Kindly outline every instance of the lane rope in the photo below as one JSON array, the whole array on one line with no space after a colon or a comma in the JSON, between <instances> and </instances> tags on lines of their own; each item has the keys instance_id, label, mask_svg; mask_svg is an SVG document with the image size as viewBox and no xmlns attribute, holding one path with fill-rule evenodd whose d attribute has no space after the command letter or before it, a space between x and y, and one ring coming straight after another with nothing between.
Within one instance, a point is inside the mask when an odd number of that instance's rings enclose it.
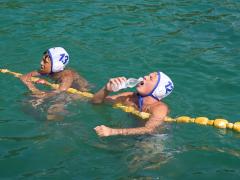
<instances>
[{"instance_id":1,"label":"lane rope","mask_svg":"<svg viewBox=\"0 0 240 180\"><path fill-rule=\"evenodd\" d=\"M211 120L206 117L198 117L194 118L187 116L181 116L179 117L173 118L169 117L165 117L164 121L167 122L187 123L195 123L200 125L211 126L218 128L225 129L231 129L235 131L240 132L240 122L237 122L233 123L228 121L228 120L220 118L218 119ZM124 104L118 103L112 107L120 109L125 112L132 114L142 119L147 120L150 116L150 114L145 112L141 112L132 107L123 105ZM67 88L67 92L74 94L78 94L81 96L91 99L93 96L93 94L89 92L82 92L77 90L73 88L69 88L68 90ZM15 72L14 72L7 69L0 69L0 72L10 74L18 78L23 74ZM51 83L45 80L44 79L44 84L49 86L53 89L58 89L59 85ZM31 77L31 81L36 83L41 79L37 77Z\"/></svg>"}]
</instances>

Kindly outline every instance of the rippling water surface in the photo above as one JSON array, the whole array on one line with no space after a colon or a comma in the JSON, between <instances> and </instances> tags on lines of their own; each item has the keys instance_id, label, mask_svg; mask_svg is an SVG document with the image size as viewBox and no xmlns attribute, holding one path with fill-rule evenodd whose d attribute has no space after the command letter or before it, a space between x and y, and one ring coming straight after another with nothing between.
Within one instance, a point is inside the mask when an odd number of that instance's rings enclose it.
<instances>
[{"instance_id":1,"label":"rippling water surface","mask_svg":"<svg viewBox=\"0 0 240 180\"><path fill-rule=\"evenodd\" d=\"M71 58L69 66L82 74L87 80L93 84L92 92L102 87L105 82L111 77L117 76L138 77L153 71L160 70L166 73L173 79L175 86L174 92L164 100L171 107L171 117L186 115L194 117L201 116L206 116L210 118L225 118L232 122L239 121L240 79L239 73L240 63L240 2L235 0L213 1L173 0L156 1L152 0L124 0L118 2L103 0L82 1L46 0L0 0L0 39L1 68L7 68L14 71L25 73L38 68L42 52L52 46L63 46L69 51ZM47 109L56 99L44 103L35 108L30 105L31 99L27 90L19 80L9 75L1 74L0 111L0 178L16 179L172 179L239 179L240 148L239 133L191 124L164 124L157 134L141 136L98 138L93 130L96 125L103 124L113 127L133 127L142 125L141 121L107 105L93 106L85 100L74 101L66 104L63 120L55 121L46 121Z\"/></svg>"}]
</instances>

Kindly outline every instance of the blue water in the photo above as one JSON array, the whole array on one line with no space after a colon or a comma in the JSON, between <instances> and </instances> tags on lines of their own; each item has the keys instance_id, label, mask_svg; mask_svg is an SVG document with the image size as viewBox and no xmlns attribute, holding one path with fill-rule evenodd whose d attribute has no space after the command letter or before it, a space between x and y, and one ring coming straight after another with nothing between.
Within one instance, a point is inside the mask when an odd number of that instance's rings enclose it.
<instances>
[{"instance_id":1,"label":"blue water","mask_svg":"<svg viewBox=\"0 0 240 180\"><path fill-rule=\"evenodd\" d=\"M94 1L32 0L11 1L0 0L0 45L1 63L0 68L6 68L17 72L26 73L39 68L40 60L43 52L50 47L63 46L70 53L70 60L69 67L73 68L87 79L92 85L91 91L95 92L103 86L109 78L118 76L135 77L142 76L150 72L160 70L168 74L174 82L175 88L172 94L164 100L169 106L171 110L170 116L175 117L183 115L194 117L205 116L211 119L224 118L232 122L240 121L239 108L240 76L238 75L240 64L240 2L231 0L225 1L200 1L186 0L178 1L174 0L162 1L145 0L132 1L126 0L118 2L103 0ZM164 124L155 135L149 135L122 137L98 138L93 129L95 126L103 124L112 127L135 127L144 125L142 121L108 105L95 106L85 100L74 101L66 104L65 108L67 112L61 121L48 121L46 117L48 107L56 101L57 97L34 109L29 102L31 98L27 89L17 78L1 73L0 110L0 179L7 179L188 179L239 179L240 147L239 139L240 134L229 130L223 130L192 124Z\"/></svg>"}]
</instances>

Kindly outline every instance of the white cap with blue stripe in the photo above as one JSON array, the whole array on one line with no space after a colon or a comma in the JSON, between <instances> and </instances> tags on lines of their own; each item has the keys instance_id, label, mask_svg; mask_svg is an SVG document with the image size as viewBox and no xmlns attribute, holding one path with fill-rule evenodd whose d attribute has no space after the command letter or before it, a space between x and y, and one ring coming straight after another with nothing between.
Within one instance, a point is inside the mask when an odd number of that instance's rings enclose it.
<instances>
[{"instance_id":1,"label":"white cap with blue stripe","mask_svg":"<svg viewBox=\"0 0 240 180\"><path fill-rule=\"evenodd\" d=\"M171 79L164 73L159 71L157 74L158 74L158 79L156 84L152 91L148 94L146 95L142 95L138 94L138 104L140 111L142 111L143 103L143 98L149 96L150 96L159 101L169 95L172 91L174 87L174 85Z\"/></svg>"},{"instance_id":2,"label":"white cap with blue stripe","mask_svg":"<svg viewBox=\"0 0 240 180\"><path fill-rule=\"evenodd\" d=\"M172 91L174 87L174 85L172 81L166 74L162 72L158 72L158 78L159 80L152 92L151 94L155 99L160 100L164 98L169 95Z\"/></svg>"},{"instance_id":3,"label":"white cap with blue stripe","mask_svg":"<svg viewBox=\"0 0 240 180\"><path fill-rule=\"evenodd\" d=\"M59 72L63 70L64 70L65 66L68 64L69 60L69 55L65 49L61 47L56 47L48 49L48 54L50 57L52 66L51 67L51 72Z\"/></svg>"}]
</instances>

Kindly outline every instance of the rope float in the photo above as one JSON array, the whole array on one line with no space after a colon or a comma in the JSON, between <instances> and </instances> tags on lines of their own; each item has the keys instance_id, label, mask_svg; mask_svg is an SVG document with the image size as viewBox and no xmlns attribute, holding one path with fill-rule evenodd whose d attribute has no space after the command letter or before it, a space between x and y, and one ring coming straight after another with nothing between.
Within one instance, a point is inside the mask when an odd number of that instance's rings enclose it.
<instances>
[{"instance_id":1,"label":"rope float","mask_svg":"<svg viewBox=\"0 0 240 180\"><path fill-rule=\"evenodd\" d=\"M73 88L69 88L68 90L67 88L67 92L75 94L79 94L80 95L88 98L92 98L93 96L94 95L88 92L82 92L77 90ZM7 69L0 69L0 72L3 73L7 73L13 75L18 78L23 75L20 73L13 72ZM57 84L51 83L45 80L44 80L46 85L50 86L53 89L58 89L59 87L59 85ZM36 83L37 82L42 79L39 78L37 77L31 77L31 81Z\"/></svg>"},{"instance_id":2,"label":"rope float","mask_svg":"<svg viewBox=\"0 0 240 180\"><path fill-rule=\"evenodd\" d=\"M182 116L174 118L169 117L165 117L164 121L167 122L187 123L195 123L201 125L209 126L213 126L217 128L226 129L231 129L235 131L240 132L240 122L238 122L232 123L225 119L219 119L211 120L206 117L199 117L193 118L186 116ZM141 118L142 119L147 120L150 116L150 114L145 112L141 112L132 107L123 105L124 104L118 103L112 107L120 109L125 112L130 113ZM77 90L73 88L69 88L68 90L67 88L67 92L74 94L78 94L87 98L92 98L94 94L87 92L82 92ZM1 74L2 73L7 73L13 75L18 78L22 75L22 74L10 71L11 70L5 69L0 69ZM54 89L58 89L59 85L51 83L45 80L45 84L49 86ZM31 80L32 82L36 82L38 81L42 79L36 77L32 77Z\"/></svg>"}]
</instances>

